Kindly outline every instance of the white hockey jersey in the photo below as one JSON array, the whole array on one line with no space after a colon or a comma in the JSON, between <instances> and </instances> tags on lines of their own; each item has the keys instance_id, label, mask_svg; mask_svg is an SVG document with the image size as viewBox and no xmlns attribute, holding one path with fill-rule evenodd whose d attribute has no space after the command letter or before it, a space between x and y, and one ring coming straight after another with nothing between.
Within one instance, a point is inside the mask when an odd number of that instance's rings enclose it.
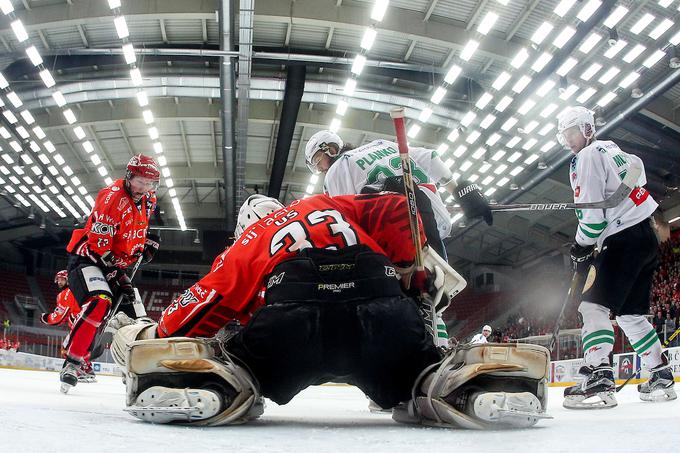
<instances>
[{"instance_id":1,"label":"white hockey jersey","mask_svg":"<svg viewBox=\"0 0 680 453\"><path fill-rule=\"evenodd\" d=\"M617 189L631 164L639 165L642 170L636 189L616 207L608 209L593 209L575 210L579 223L575 237L576 241L583 246L596 244L599 249L606 238L640 222L651 215L656 209L658 205L646 189L642 188L647 182L642 161L637 156L623 152L613 141L596 140L573 157L570 166L570 180L574 195L574 201L580 203L601 201L612 195Z\"/></svg>"},{"instance_id":2,"label":"white hockey jersey","mask_svg":"<svg viewBox=\"0 0 680 453\"><path fill-rule=\"evenodd\" d=\"M470 344L483 344L488 343L487 339L486 338L482 333L478 333L471 338Z\"/></svg>"},{"instance_id":3,"label":"white hockey jersey","mask_svg":"<svg viewBox=\"0 0 680 453\"><path fill-rule=\"evenodd\" d=\"M384 140L376 140L357 148L343 153L332 165L326 174L324 182L324 190L330 196L357 194L366 186L380 191L387 177L402 175L401 164L397 144L393 142ZM432 184L442 182L448 182L452 177L450 170L445 166L434 150L416 147L409 147L409 153L412 163L412 175L415 184ZM449 236L451 229L450 215L433 184L432 189L421 186L421 190L427 195L431 202L440 236L443 239Z\"/></svg>"}]
</instances>

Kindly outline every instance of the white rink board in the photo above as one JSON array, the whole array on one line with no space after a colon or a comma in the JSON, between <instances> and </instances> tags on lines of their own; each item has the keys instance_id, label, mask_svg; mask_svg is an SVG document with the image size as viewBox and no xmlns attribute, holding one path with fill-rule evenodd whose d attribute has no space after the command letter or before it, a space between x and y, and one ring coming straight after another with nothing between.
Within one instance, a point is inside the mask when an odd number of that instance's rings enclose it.
<instances>
[{"instance_id":1,"label":"white rink board","mask_svg":"<svg viewBox=\"0 0 680 453\"><path fill-rule=\"evenodd\" d=\"M505 452L647 452L660 442L667 446L676 445L680 438L680 401L653 404L639 401L634 385L627 386L619 395L619 407L610 410L588 411L569 411L561 407L563 388L551 388L548 409L554 420L542 420L535 428L516 431L479 432L417 427L397 424L387 415L370 413L367 409L367 400L356 388L344 386L324 386L308 388L285 407L268 402L263 418L250 424L239 426L205 428L153 425L138 421L122 411L124 404L124 388L119 377L101 376L96 384L80 384L67 395L59 393L58 373L54 372L0 369L0 452L36 452L113 452L117 453L170 452L330 452L445 452L449 453L472 452L478 453Z\"/></svg>"}]
</instances>

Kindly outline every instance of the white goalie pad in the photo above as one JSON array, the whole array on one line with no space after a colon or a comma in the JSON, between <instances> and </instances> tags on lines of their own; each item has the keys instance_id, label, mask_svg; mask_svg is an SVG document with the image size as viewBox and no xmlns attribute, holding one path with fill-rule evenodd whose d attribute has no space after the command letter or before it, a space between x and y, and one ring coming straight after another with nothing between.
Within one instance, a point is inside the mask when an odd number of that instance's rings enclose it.
<instances>
[{"instance_id":1,"label":"white goalie pad","mask_svg":"<svg viewBox=\"0 0 680 453\"><path fill-rule=\"evenodd\" d=\"M436 290L436 294L432 296L436 313L439 315L450 305L451 300L465 288L467 284L466 280L459 274L440 256L427 245L423 250L424 267L434 276L434 286Z\"/></svg>"},{"instance_id":2,"label":"white goalie pad","mask_svg":"<svg viewBox=\"0 0 680 453\"><path fill-rule=\"evenodd\" d=\"M433 426L475 429L530 427L542 418L551 418L544 413L547 403L547 387L549 368L549 351L542 346L526 344L486 344L473 346L464 346L448 353L444 360L425 371L414 387L414 397L407 405L395 410L392 417L397 421L407 423L420 423Z\"/></svg>"},{"instance_id":3,"label":"white goalie pad","mask_svg":"<svg viewBox=\"0 0 680 453\"><path fill-rule=\"evenodd\" d=\"M178 337L135 341L128 350L127 359L126 388L127 394L126 403L128 412L143 420L164 423L173 421L201 426L211 426L243 423L262 414L263 407L257 384L246 369L234 363L228 358L216 356L213 346L204 339ZM192 404L192 394L199 395L206 390L214 394L216 389L221 402L207 418L193 416L196 409ZM168 397L174 393L186 395L191 407L177 407L171 398L164 398L168 405L157 405L163 397L149 402L149 392ZM154 412L163 416L153 418Z\"/></svg>"}]
</instances>

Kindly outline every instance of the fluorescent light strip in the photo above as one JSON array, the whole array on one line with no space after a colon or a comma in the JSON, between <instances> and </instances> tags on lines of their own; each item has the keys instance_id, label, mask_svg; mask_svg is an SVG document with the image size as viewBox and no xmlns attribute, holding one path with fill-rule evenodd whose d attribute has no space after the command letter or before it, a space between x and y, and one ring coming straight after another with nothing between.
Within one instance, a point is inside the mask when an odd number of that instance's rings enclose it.
<instances>
[{"instance_id":1,"label":"fluorescent light strip","mask_svg":"<svg viewBox=\"0 0 680 453\"><path fill-rule=\"evenodd\" d=\"M610 59L617 55L627 44L627 42L620 39L619 39L614 46L610 47L604 54L605 57Z\"/></svg>"},{"instance_id":2,"label":"fluorescent light strip","mask_svg":"<svg viewBox=\"0 0 680 453\"><path fill-rule=\"evenodd\" d=\"M654 21L655 17L650 13L646 13L630 28L630 32L636 35L643 31L650 23Z\"/></svg>"},{"instance_id":3,"label":"fluorescent light strip","mask_svg":"<svg viewBox=\"0 0 680 453\"><path fill-rule=\"evenodd\" d=\"M588 54L603 37L597 33L593 33L579 46L578 50L583 53Z\"/></svg>"},{"instance_id":4,"label":"fluorescent light strip","mask_svg":"<svg viewBox=\"0 0 680 453\"><path fill-rule=\"evenodd\" d=\"M607 18L603 23L603 25L609 28L612 28L617 25L620 21L629 11L625 6L619 5L615 9Z\"/></svg>"},{"instance_id":5,"label":"fluorescent light strip","mask_svg":"<svg viewBox=\"0 0 680 453\"><path fill-rule=\"evenodd\" d=\"M589 19L596 10L600 7L602 2L599 0L590 0L587 4L582 7L577 15L577 17L580 21L585 22Z\"/></svg>"},{"instance_id":6,"label":"fluorescent light strip","mask_svg":"<svg viewBox=\"0 0 680 453\"><path fill-rule=\"evenodd\" d=\"M497 104L494 109L502 113L512 102L513 100L514 99L508 96L504 96Z\"/></svg>"},{"instance_id":7,"label":"fluorescent light strip","mask_svg":"<svg viewBox=\"0 0 680 453\"><path fill-rule=\"evenodd\" d=\"M570 26L566 26L558 35L554 40L553 43L554 46L560 49L572 38L576 31L577 30Z\"/></svg>"}]
</instances>

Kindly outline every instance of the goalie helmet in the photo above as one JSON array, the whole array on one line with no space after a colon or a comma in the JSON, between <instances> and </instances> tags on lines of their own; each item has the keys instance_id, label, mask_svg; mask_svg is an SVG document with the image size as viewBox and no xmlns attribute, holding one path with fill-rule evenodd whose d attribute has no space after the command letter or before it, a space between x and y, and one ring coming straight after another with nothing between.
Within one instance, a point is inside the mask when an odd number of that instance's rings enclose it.
<instances>
[{"instance_id":1,"label":"goalie helmet","mask_svg":"<svg viewBox=\"0 0 680 453\"><path fill-rule=\"evenodd\" d=\"M577 106L573 107L568 107L557 116L558 123L557 130L558 128L557 138L560 144L566 147L567 143L563 134L565 130L575 126L578 126L585 139L589 139L593 138L595 131L594 113L590 110L581 106Z\"/></svg>"},{"instance_id":2,"label":"goalie helmet","mask_svg":"<svg viewBox=\"0 0 680 453\"><path fill-rule=\"evenodd\" d=\"M306 145L305 150L306 165L313 174L319 174L320 172L317 168L318 162L314 162L312 161L317 152L322 151L331 157L337 157L344 144L343 140L334 132L327 130L322 130L311 136ZM337 151L330 147L331 143L337 145Z\"/></svg>"},{"instance_id":3,"label":"goalie helmet","mask_svg":"<svg viewBox=\"0 0 680 453\"><path fill-rule=\"evenodd\" d=\"M284 207L279 201L274 198L269 197L259 194L255 194L248 197L239 210L237 220L237 224L234 231L235 240L250 226L262 218Z\"/></svg>"},{"instance_id":4,"label":"goalie helmet","mask_svg":"<svg viewBox=\"0 0 680 453\"><path fill-rule=\"evenodd\" d=\"M54 283L57 283L57 280L61 278L68 279L68 271L66 270L59 270L55 275L54 279Z\"/></svg>"}]
</instances>

